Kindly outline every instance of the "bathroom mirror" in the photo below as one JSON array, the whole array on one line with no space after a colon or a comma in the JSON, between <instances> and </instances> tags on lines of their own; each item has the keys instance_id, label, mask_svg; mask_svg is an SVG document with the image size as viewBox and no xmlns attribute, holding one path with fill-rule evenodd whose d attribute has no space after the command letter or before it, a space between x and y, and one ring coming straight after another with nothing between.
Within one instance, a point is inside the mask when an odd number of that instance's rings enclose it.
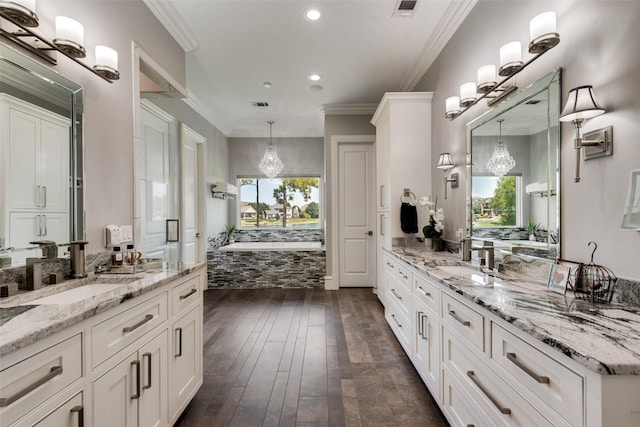
<instances>
[{"instance_id":1,"label":"bathroom mirror","mask_svg":"<svg viewBox=\"0 0 640 427\"><path fill-rule=\"evenodd\" d=\"M552 259L560 256L560 214L559 161L560 139L559 115L561 102L560 89L561 70L559 69L542 78L511 98L471 122L467 125L469 162L467 178L467 223L472 240L491 241L496 249L509 253ZM507 171L501 178L499 168L489 166L489 161L499 154L504 155L503 146L513 162L497 162Z\"/></svg>"},{"instance_id":2,"label":"bathroom mirror","mask_svg":"<svg viewBox=\"0 0 640 427\"><path fill-rule=\"evenodd\" d=\"M41 256L40 250L29 242L48 240L61 244L84 238L83 177L83 90L81 86L6 45L0 44L0 253L3 267L23 265L27 257Z\"/></svg>"},{"instance_id":3,"label":"bathroom mirror","mask_svg":"<svg viewBox=\"0 0 640 427\"><path fill-rule=\"evenodd\" d=\"M635 230L640 232L640 169L635 169L630 171L629 175L629 179L627 192L627 196L625 200L625 204L621 228Z\"/></svg>"}]
</instances>

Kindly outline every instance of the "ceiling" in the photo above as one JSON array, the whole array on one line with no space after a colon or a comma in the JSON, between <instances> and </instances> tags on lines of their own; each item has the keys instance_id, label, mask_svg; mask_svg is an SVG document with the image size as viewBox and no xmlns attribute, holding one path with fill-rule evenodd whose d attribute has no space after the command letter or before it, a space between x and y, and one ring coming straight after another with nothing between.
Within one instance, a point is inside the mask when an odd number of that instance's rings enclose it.
<instances>
[{"instance_id":1,"label":"ceiling","mask_svg":"<svg viewBox=\"0 0 640 427\"><path fill-rule=\"evenodd\" d=\"M327 0L321 1L285 0L143 0L186 51L188 103L229 137L268 137L268 120L274 120L273 133L274 137L318 137L324 134L324 113L330 114L337 111L354 113L373 106L336 106L331 104L377 104L385 92L411 91L474 5L477 0L419 0L411 17L392 17L397 6L397 0ZM323 13L320 19L312 22L304 18L304 11L315 6ZM314 73L321 74L321 80L312 83L307 77ZM254 107L252 102L267 102L269 107ZM310 85L321 85L323 90L309 91ZM264 87L264 82L271 82L271 88Z\"/></svg>"}]
</instances>

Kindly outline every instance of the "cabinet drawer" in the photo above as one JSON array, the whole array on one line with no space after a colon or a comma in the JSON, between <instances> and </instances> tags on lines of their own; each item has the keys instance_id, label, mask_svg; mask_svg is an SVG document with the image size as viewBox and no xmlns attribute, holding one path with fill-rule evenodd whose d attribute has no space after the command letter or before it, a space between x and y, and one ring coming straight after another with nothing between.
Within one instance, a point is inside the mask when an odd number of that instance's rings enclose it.
<instances>
[{"instance_id":1,"label":"cabinet drawer","mask_svg":"<svg viewBox=\"0 0 640 427\"><path fill-rule=\"evenodd\" d=\"M521 426L525 427L534 426L538 427L554 425L517 393L474 354L471 352L445 329L444 334L444 362L448 370L456 377L473 401L477 402L479 407L483 408L496 426Z\"/></svg>"},{"instance_id":2,"label":"cabinet drawer","mask_svg":"<svg viewBox=\"0 0 640 427\"><path fill-rule=\"evenodd\" d=\"M393 295L387 294L387 305L385 315L387 322L391 327L405 351L409 356L412 352L410 343L411 331L411 324L407 316L404 315L402 311L398 306Z\"/></svg>"},{"instance_id":3,"label":"cabinet drawer","mask_svg":"<svg viewBox=\"0 0 640 427\"><path fill-rule=\"evenodd\" d=\"M408 289L401 285L396 278L390 277L388 284L389 287L387 291L387 300L392 299L402 311L405 316L409 318L411 311L411 306L412 304L411 295Z\"/></svg>"},{"instance_id":4,"label":"cabinet drawer","mask_svg":"<svg viewBox=\"0 0 640 427\"><path fill-rule=\"evenodd\" d=\"M118 352L137 340L167 319L167 293L158 295L92 326L92 368L96 367Z\"/></svg>"},{"instance_id":5,"label":"cabinet drawer","mask_svg":"<svg viewBox=\"0 0 640 427\"><path fill-rule=\"evenodd\" d=\"M172 307L172 315L176 315L197 301L201 300L202 294L200 283L200 276L196 276L174 286L171 291Z\"/></svg>"},{"instance_id":6,"label":"cabinet drawer","mask_svg":"<svg viewBox=\"0 0 640 427\"><path fill-rule=\"evenodd\" d=\"M80 426L85 425L85 413L83 392L80 392L73 397L56 408L34 424L34 427L67 426Z\"/></svg>"},{"instance_id":7,"label":"cabinet drawer","mask_svg":"<svg viewBox=\"0 0 640 427\"><path fill-rule=\"evenodd\" d=\"M442 294L443 320L444 324L461 335L465 339L474 347L484 352L484 336L485 338L484 316L480 313L463 303L446 294Z\"/></svg>"},{"instance_id":8,"label":"cabinet drawer","mask_svg":"<svg viewBox=\"0 0 640 427\"><path fill-rule=\"evenodd\" d=\"M386 267L393 277L396 278L399 283L406 287L407 290L411 289L412 275L412 271L408 266L401 262L392 258L391 256L387 256L385 263Z\"/></svg>"},{"instance_id":9,"label":"cabinet drawer","mask_svg":"<svg viewBox=\"0 0 640 427\"><path fill-rule=\"evenodd\" d=\"M414 273L413 276L413 291L414 297L423 302L435 313L439 315L440 314L441 298L440 288L421 275Z\"/></svg>"},{"instance_id":10,"label":"cabinet drawer","mask_svg":"<svg viewBox=\"0 0 640 427\"><path fill-rule=\"evenodd\" d=\"M469 426L480 427L492 427L494 424L486 420L487 416L477 409L465 393L463 388L453 375L445 368L443 371L443 410L448 416L449 420L453 426L460 426L465 427Z\"/></svg>"},{"instance_id":11,"label":"cabinet drawer","mask_svg":"<svg viewBox=\"0 0 640 427\"><path fill-rule=\"evenodd\" d=\"M583 378L527 343L496 324L492 322L491 359L503 368L519 382L567 420L572 425L582 425L583 403Z\"/></svg>"},{"instance_id":12,"label":"cabinet drawer","mask_svg":"<svg viewBox=\"0 0 640 427\"><path fill-rule=\"evenodd\" d=\"M0 371L0 419L3 425L10 424L50 398L83 376L82 335L78 334Z\"/></svg>"}]
</instances>

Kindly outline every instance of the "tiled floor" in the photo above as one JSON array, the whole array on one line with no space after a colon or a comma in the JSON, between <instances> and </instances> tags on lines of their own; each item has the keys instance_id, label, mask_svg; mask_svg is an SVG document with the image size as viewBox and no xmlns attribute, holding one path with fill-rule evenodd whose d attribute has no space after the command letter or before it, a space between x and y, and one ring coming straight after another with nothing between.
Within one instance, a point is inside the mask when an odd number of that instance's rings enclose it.
<instances>
[{"instance_id":1,"label":"tiled floor","mask_svg":"<svg viewBox=\"0 0 640 427\"><path fill-rule=\"evenodd\" d=\"M448 426L424 385L384 320L382 307L370 289L344 289L337 291L294 289L267 289L263 290L209 290L204 293L204 384L177 426L383 426Z\"/></svg>"}]
</instances>

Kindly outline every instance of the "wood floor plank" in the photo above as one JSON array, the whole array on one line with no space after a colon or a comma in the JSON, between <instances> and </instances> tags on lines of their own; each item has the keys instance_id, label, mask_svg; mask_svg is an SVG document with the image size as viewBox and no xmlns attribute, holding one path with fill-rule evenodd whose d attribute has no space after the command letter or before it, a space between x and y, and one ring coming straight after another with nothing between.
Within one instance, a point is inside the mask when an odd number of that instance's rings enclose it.
<instances>
[{"instance_id":1,"label":"wood floor plank","mask_svg":"<svg viewBox=\"0 0 640 427\"><path fill-rule=\"evenodd\" d=\"M255 290L209 290L204 292L204 384L175 427L277 426L288 427L325 426L339 427L380 426L413 426L446 427L447 423L386 322L383 308L369 289L342 289L338 292L315 289L273 289Z\"/></svg>"}]
</instances>

